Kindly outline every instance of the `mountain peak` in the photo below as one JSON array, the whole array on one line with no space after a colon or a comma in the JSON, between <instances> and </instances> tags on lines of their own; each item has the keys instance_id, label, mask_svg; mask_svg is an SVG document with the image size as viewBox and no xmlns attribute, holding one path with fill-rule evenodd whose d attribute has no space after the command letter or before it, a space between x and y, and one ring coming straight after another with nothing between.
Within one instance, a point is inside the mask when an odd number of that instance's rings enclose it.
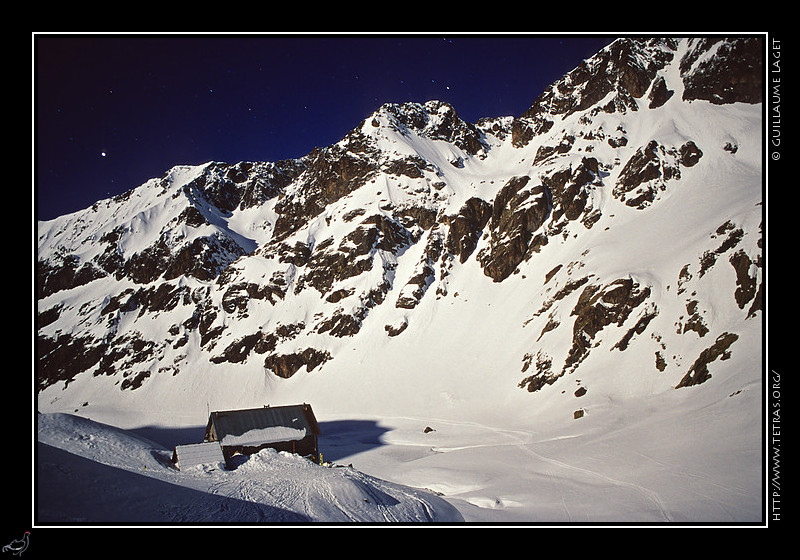
<instances>
[{"instance_id":1,"label":"mountain peak","mask_svg":"<svg viewBox=\"0 0 800 560\"><path fill-rule=\"evenodd\" d=\"M472 124L464 122L458 115L453 106L446 102L437 100L430 100L425 102L388 103L382 106L366 121L367 125L377 129L383 127L402 135L414 134L432 140L439 140L451 143L466 151L469 155L476 155L484 151L485 147L481 132Z\"/></svg>"},{"instance_id":2,"label":"mountain peak","mask_svg":"<svg viewBox=\"0 0 800 560\"><path fill-rule=\"evenodd\" d=\"M712 102L735 102L760 103L761 63L761 43L759 38L735 38L713 37L687 40L651 38L626 38L618 39L579 65L543 92L523 115L525 119L563 117L604 102L603 111L636 111L643 96L652 90L658 76L675 57L679 57L678 66L680 72L670 77L669 89L683 91L684 100L706 100Z\"/></svg>"}]
</instances>

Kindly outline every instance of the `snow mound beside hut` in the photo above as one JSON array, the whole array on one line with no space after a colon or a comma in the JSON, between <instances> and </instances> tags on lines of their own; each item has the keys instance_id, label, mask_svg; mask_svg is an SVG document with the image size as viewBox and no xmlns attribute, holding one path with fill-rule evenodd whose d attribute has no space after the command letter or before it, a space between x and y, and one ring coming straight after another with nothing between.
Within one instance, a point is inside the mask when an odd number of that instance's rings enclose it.
<instances>
[{"instance_id":1,"label":"snow mound beside hut","mask_svg":"<svg viewBox=\"0 0 800 560\"><path fill-rule=\"evenodd\" d=\"M171 463L172 450L127 431L68 414L37 414L38 442L37 450L39 521L87 523L97 522L176 523L208 522L231 524L267 523L414 522L456 522L464 520L454 507L431 493L377 479L353 468L329 464L320 465L293 454L266 448L251 456L242 456L228 469L216 465L201 465L179 472ZM86 506L89 496L94 504Z\"/></svg>"}]
</instances>

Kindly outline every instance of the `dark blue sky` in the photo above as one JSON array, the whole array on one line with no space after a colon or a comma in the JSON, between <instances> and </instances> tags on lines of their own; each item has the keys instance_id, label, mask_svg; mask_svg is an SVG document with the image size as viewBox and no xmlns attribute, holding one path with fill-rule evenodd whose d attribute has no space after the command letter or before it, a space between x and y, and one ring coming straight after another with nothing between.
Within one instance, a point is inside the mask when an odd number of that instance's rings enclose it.
<instances>
[{"instance_id":1,"label":"dark blue sky","mask_svg":"<svg viewBox=\"0 0 800 560\"><path fill-rule=\"evenodd\" d=\"M209 161L273 161L304 156L315 147L335 143L385 102L441 100L451 103L464 121L473 122L485 116L521 115L549 84L614 40L612 36L457 35L379 36L241 36L37 35L34 39L34 124L36 219L49 219L88 207L94 202L129 190L179 164L200 164Z\"/></svg>"}]
</instances>

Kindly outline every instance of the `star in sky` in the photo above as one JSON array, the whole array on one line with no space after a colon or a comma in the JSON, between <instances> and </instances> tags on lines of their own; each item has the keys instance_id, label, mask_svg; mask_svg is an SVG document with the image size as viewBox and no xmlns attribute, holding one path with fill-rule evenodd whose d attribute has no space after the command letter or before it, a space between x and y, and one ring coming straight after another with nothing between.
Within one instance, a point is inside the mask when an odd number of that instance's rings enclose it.
<instances>
[{"instance_id":1,"label":"star in sky","mask_svg":"<svg viewBox=\"0 0 800 560\"><path fill-rule=\"evenodd\" d=\"M521 37L374 37L166 37L46 36L36 38L37 214L41 220L85 208L105 196L109 183L121 190L133 188L179 164L197 165L210 161L271 161L302 157L315 147L335 143L383 104L436 99L451 103L465 121L523 113L545 86L611 40L565 41L559 52L569 47L568 57L552 57L557 40Z\"/></svg>"}]
</instances>

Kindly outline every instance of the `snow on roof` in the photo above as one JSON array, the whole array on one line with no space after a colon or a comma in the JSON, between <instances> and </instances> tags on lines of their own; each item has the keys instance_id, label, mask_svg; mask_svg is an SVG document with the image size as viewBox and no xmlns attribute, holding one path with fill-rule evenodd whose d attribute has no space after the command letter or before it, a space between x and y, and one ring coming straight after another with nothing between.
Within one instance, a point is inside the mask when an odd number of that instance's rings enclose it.
<instances>
[{"instance_id":1,"label":"snow on roof","mask_svg":"<svg viewBox=\"0 0 800 560\"><path fill-rule=\"evenodd\" d=\"M310 434L320 433L309 405L292 405L290 406L268 407L240 410L213 412L209 419L209 426L213 424L216 439L224 446L253 445L300 440Z\"/></svg>"},{"instance_id":2,"label":"snow on roof","mask_svg":"<svg viewBox=\"0 0 800 560\"><path fill-rule=\"evenodd\" d=\"M303 439L308 433L304 428L296 429L281 426L273 427L252 429L242 434L238 435L225 434L220 439L220 443L225 446L258 445L268 443L274 443L286 441L295 441Z\"/></svg>"},{"instance_id":3,"label":"snow on roof","mask_svg":"<svg viewBox=\"0 0 800 560\"><path fill-rule=\"evenodd\" d=\"M195 444L179 445L175 447L175 452L178 468L182 470L194 466L205 464L221 463L225 461L223 455L221 447L218 442L206 442Z\"/></svg>"}]
</instances>

